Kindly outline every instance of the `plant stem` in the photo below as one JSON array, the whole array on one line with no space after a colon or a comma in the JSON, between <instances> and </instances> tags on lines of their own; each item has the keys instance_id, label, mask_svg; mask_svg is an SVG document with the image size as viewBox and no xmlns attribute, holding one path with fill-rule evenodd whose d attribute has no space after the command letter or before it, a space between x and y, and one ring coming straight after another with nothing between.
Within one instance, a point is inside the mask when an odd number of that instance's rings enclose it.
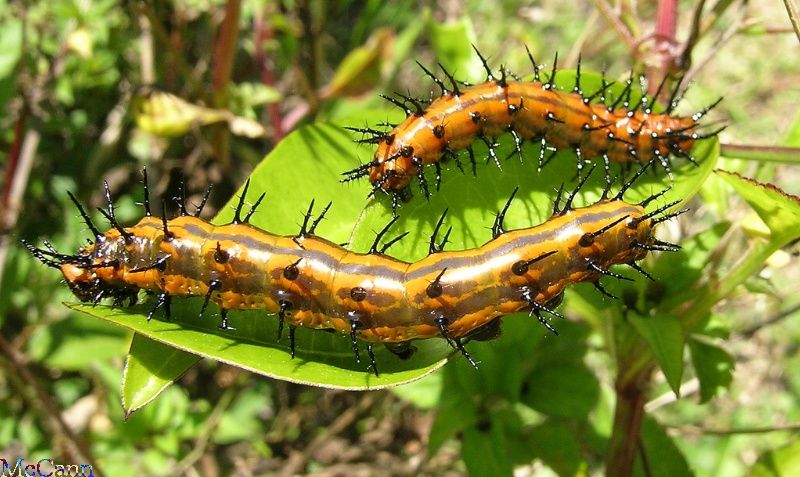
<instances>
[{"instance_id":1,"label":"plant stem","mask_svg":"<svg viewBox=\"0 0 800 477\"><path fill-rule=\"evenodd\" d=\"M239 23L241 12L241 0L228 0L226 4L225 13L221 29L215 48L215 62L213 82L213 104L215 108L227 109L228 89L233 68L239 30ZM226 169L230 169L229 132L226 124L221 124L214 127L212 141L216 155L221 165Z\"/></svg>"},{"instance_id":2,"label":"plant stem","mask_svg":"<svg viewBox=\"0 0 800 477\"><path fill-rule=\"evenodd\" d=\"M615 413L612 432L606 457L606 476L625 477L632 475L636 456L639 449L641 427L645 415L646 393L654 367L652 362L635 375L623 378L621 374L615 385L616 399ZM620 369L624 369L624 359L620 364Z\"/></svg>"},{"instance_id":3,"label":"plant stem","mask_svg":"<svg viewBox=\"0 0 800 477\"><path fill-rule=\"evenodd\" d=\"M647 75L649 87L648 94L655 94L659 85L670 73L675 62L676 50L676 36L678 8L676 0L660 0L658 4L653 35L654 43L652 54L657 58L652 62L653 66L648 68ZM663 97L655 99L662 101L668 97L669 91L662 91Z\"/></svg>"},{"instance_id":4,"label":"plant stem","mask_svg":"<svg viewBox=\"0 0 800 477\"><path fill-rule=\"evenodd\" d=\"M784 4L787 10L787 12L793 28L799 40L800 40L800 15L798 12L797 6L795 5L793 0L784 0Z\"/></svg>"},{"instance_id":5,"label":"plant stem","mask_svg":"<svg viewBox=\"0 0 800 477\"><path fill-rule=\"evenodd\" d=\"M274 37L274 31L267 22L267 12L263 9L256 17L254 21L254 37L255 45L254 60L260 71L260 75L262 83L274 88L276 84L275 76L273 70L273 61L267 58L264 51L265 42ZM264 106L273 129L274 139L276 143L281 140L285 133L282 126L282 119L279 102L271 102Z\"/></svg>"},{"instance_id":6,"label":"plant stem","mask_svg":"<svg viewBox=\"0 0 800 477\"><path fill-rule=\"evenodd\" d=\"M164 48L163 52L167 54L174 63L173 64L180 72L182 78L190 85L190 89L195 92L202 91L202 87L194 77L192 71L192 67L188 64L183 56L179 52L175 51L170 40L169 34L165 28L161 23L158 17L147 2L139 2L136 5L140 13L145 16L149 24L151 31L160 47Z\"/></svg>"},{"instance_id":7,"label":"plant stem","mask_svg":"<svg viewBox=\"0 0 800 477\"><path fill-rule=\"evenodd\" d=\"M630 30L622 21L611 5L605 0L591 0L595 7L616 32L619 37L626 45L632 57L636 57L637 46L637 42Z\"/></svg>"},{"instance_id":8,"label":"plant stem","mask_svg":"<svg viewBox=\"0 0 800 477\"><path fill-rule=\"evenodd\" d=\"M721 143L720 146L720 154L726 157L764 162L800 163L800 147L774 146L742 145Z\"/></svg>"}]
</instances>

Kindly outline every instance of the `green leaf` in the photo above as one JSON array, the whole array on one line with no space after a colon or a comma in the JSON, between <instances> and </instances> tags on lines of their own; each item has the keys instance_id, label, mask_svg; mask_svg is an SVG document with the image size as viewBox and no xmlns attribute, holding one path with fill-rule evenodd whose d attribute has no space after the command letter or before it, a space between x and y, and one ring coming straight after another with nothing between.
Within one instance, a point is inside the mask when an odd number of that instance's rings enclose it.
<instances>
[{"instance_id":1,"label":"green leaf","mask_svg":"<svg viewBox=\"0 0 800 477\"><path fill-rule=\"evenodd\" d=\"M218 444L230 444L247 440L256 440L264 433L264 423L258 416L271 405L270 397L259 393L254 390L249 390L239 394L221 416L218 426L213 432L212 441Z\"/></svg>"},{"instance_id":2,"label":"green leaf","mask_svg":"<svg viewBox=\"0 0 800 477\"><path fill-rule=\"evenodd\" d=\"M382 80L383 72L387 69L385 62L389 57L394 39L394 34L392 30L387 28L380 28L375 30L365 44L356 48L347 55L338 66L333 77L327 85L322 88L321 98L352 96L357 96L370 91Z\"/></svg>"},{"instance_id":3,"label":"green leaf","mask_svg":"<svg viewBox=\"0 0 800 477\"><path fill-rule=\"evenodd\" d=\"M167 138L177 137L187 133L192 127L211 124L227 120L230 116L229 112L222 110L208 108L194 104L182 98L167 92L150 89L142 89L133 96L131 103L131 111L138 127L143 130L156 136Z\"/></svg>"},{"instance_id":4,"label":"green leaf","mask_svg":"<svg viewBox=\"0 0 800 477\"><path fill-rule=\"evenodd\" d=\"M674 253L663 253L658 255L650 272L658 281L649 286L664 287L664 292L660 302L660 308L670 310L684 305L697 295L700 280L708 275L709 267L716 266L712 260L724 235L730 227L730 222L722 222L680 243L682 249Z\"/></svg>"},{"instance_id":5,"label":"green leaf","mask_svg":"<svg viewBox=\"0 0 800 477\"><path fill-rule=\"evenodd\" d=\"M442 383L438 409L429 434L428 445L428 452L434 456L438 450L447 440L468 427L473 426L477 419L477 403L472 394L468 394L463 387L461 387L455 374L451 372L442 373Z\"/></svg>"},{"instance_id":6,"label":"green leaf","mask_svg":"<svg viewBox=\"0 0 800 477\"><path fill-rule=\"evenodd\" d=\"M701 403L707 402L722 389L726 389L730 386L735 363L733 357L726 351L720 347L698 338L691 338L689 342L693 365L696 371L700 386Z\"/></svg>"},{"instance_id":7,"label":"green leaf","mask_svg":"<svg viewBox=\"0 0 800 477\"><path fill-rule=\"evenodd\" d=\"M537 322L528 318L525 313L502 318L502 339L482 343L478 342L470 343L469 349L474 360L479 363L478 369L473 368L465 359L459 359L446 369L446 374L453 374L459 385L454 392L463 392L468 398L480 395L500 397L512 402L518 400L525 368L532 361L531 357L536 352L535 345L547 331ZM511 354L518 359L507 359ZM452 392L446 387L447 393Z\"/></svg>"},{"instance_id":8,"label":"green leaf","mask_svg":"<svg viewBox=\"0 0 800 477\"><path fill-rule=\"evenodd\" d=\"M797 112L786 129L785 137L783 143L785 146L796 147L800 147L800 112Z\"/></svg>"},{"instance_id":9,"label":"green leaf","mask_svg":"<svg viewBox=\"0 0 800 477\"><path fill-rule=\"evenodd\" d=\"M677 477L694 475L685 458L673 440L654 419L646 417L643 422L641 432L642 449L640 454L646 457L647 466L645 471L641 458L637 459L634 475L638 477L655 476L664 476Z\"/></svg>"},{"instance_id":10,"label":"green leaf","mask_svg":"<svg viewBox=\"0 0 800 477\"><path fill-rule=\"evenodd\" d=\"M583 443L573 423L559 419L549 419L545 422L531 429L530 434L525 441L529 449L529 454L541 460L559 475L564 476L571 476L586 475L586 463L582 447Z\"/></svg>"},{"instance_id":11,"label":"green leaf","mask_svg":"<svg viewBox=\"0 0 800 477\"><path fill-rule=\"evenodd\" d=\"M410 402L420 409L426 410L435 408L438 405L442 388L442 373L435 373L419 380L411 383L398 386L392 389L396 395Z\"/></svg>"},{"instance_id":12,"label":"green leaf","mask_svg":"<svg viewBox=\"0 0 800 477\"><path fill-rule=\"evenodd\" d=\"M459 78L471 82L478 82L484 80L486 75L484 69L471 45L476 44L477 38L471 20L467 15L456 21L439 22L432 19L429 23L428 33L430 44L438 59L446 70L450 72L457 72Z\"/></svg>"},{"instance_id":13,"label":"green leaf","mask_svg":"<svg viewBox=\"0 0 800 477\"><path fill-rule=\"evenodd\" d=\"M0 80L4 79L12 73L18 62L22 53L23 27L22 21L15 19L4 19L2 29L0 29Z\"/></svg>"},{"instance_id":14,"label":"green leaf","mask_svg":"<svg viewBox=\"0 0 800 477\"><path fill-rule=\"evenodd\" d=\"M56 369L78 371L92 368L98 361L111 359L119 356L127 341L127 334L122 330L83 316L75 316L70 319L57 322L45 327L40 327L32 337L29 343L29 352L32 358ZM87 354L87 348L93 351Z\"/></svg>"},{"instance_id":15,"label":"green leaf","mask_svg":"<svg viewBox=\"0 0 800 477\"><path fill-rule=\"evenodd\" d=\"M415 54L414 46L421 33L427 28L431 14L431 10L429 6L421 6L415 13L415 21L407 22L401 30L397 34L394 42L391 68L390 77L394 77L400 65Z\"/></svg>"},{"instance_id":16,"label":"green leaf","mask_svg":"<svg viewBox=\"0 0 800 477\"><path fill-rule=\"evenodd\" d=\"M750 475L754 477L790 477L800 475L800 439L780 448L771 450L761 455L751 470Z\"/></svg>"},{"instance_id":17,"label":"green leaf","mask_svg":"<svg viewBox=\"0 0 800 477\"><path fill-rule=\"evenodd\" d=\"M755 211L772 232L774 242L783 244L800 237L800 198L786 193L775 186L770 184L765 184L731 173L719 170L717 174L730 184L747 202Z\"/></svg>"},{"instance_id":18,"label":"green leaf","mask_svg":"<svg viewBox=\"0 0 800 477\"><path fill-rule=\"evenodd\" d=\"M132 338L122 377L122 406L127 416L136 411L151 401L191 367L200 360L199 356L189 353L138 334L134 334Z\"/></svg>"},{"instance_id":19,"label":"green leaf","mask_svg":"<svg viewBox=\"0 0 800 477\"><path fill-rule=\"evenodd\" d=\"M599 394L599 384L594 374L584 366L572 365L538 368L527 378L529 391L521 400L534 409L550 416L580 419L586 418L597 402Z\"/></svg>"},{"instance_id":20,"label":"green leaf","mask_svg":"<svg viewBox=\"0 0 800 477\"><path fill-rule=\"evenodd\" d=\"M471 427L465 430L463 436L461 454L470 474L476 476L491 476L500 477L513 475L513 467L507 451L506 436L499 420L493 420L476 427Z\"/></svg>"},{"instance_id":21,"label":"green leaf","mask_svg":"<svg viewBox=\"0 0 800 477\"><path fill-rule=\"evenodd\" d=\"M276 88L262 83L250 82L242 82L231 85L230 101L235 104L237 108L254 108L266 104L279 102L282 98L281 92Z\"/></svg>"},{"instance_id":22,"label":"green leaf","mask_svg":"<svg viewBox=\"0 0 800 477\"><path fill-rule=\"evenodd\" d=\"M638 332L647 342L674 393L678 396L683 372L683 359L684 337L679 319L669 315L658 315L650 317L642 317L634 313L629 313L628 318Z\"/></svg>"},{"instance_id":23,"label":"green leaf","mask_svg":"<svg viewBox=\"0 0 800 477\"><path fill-rule=\"evenodd\" d=\"M345 337L302 328L297 331L297 358L291 359L285 337L283 343L276 343L277 327L276 320L256 313L231 312L229 323L236 330L220 331L217 322L209 317L201 321L197 317L203 299L187 299L180 308L174 307L172 321L168 322L158 320L146 321L147 308L139 306L125 311L102 306L68 305L72 308L130 329L157 341L200 356L214 359L267 376L299 383L346 389L377 389L418 379L445 364L439 357L446 354L446 344L437 341L428 349L421 350L408 361L400 361L387 350L375 350L381 374L377 377L367 372L365 364L355 362L349 343Z\"/></svg>"}]
</instances>

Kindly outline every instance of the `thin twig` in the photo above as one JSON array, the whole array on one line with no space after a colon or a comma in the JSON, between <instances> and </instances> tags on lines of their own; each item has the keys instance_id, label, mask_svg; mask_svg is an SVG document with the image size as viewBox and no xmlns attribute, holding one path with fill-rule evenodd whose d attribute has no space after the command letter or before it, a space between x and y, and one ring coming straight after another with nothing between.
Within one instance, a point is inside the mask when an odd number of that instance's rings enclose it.
<instances>
[{"instance_id":1,"label":"thin twig","mask_svg":"<svg viewBox=\"0 0 800 477\"><path fill-rule=\"evenodd\" d=\"M764 321L756 324L736 334L739 337L743 339L748 339L761 330L767 327L777 323L799 311L800 311L800 303L779 312L770 317Z\"/></svg>"},{"instance_id":2,"label":"thin twig","mask_svg":"<svg viewBox=\"0 0 800 477\"><path fill-rule=\"evenodd\" d=\"M194 78L191 67L186 61L184 57L173 50L171 41L168 33L156 15L147 2L136 2L140 12L147 17L152 32L155 36L158 42L175 63L175 65L180 71L183 77L190 85L191 90L197 92L203 90L203 86Z\"/></svg>"},{"instance_id":3,"label":"thin twig","mask_svg":"<svg viewBox=\"0 0 800 477\"><path fill-rule=\"evenodd\" d=\"M282 471L279 475L282 477L289 477L297 474L305 467L306 463L323 444L344 430L356 420L362 413L366 411L377 401L378 397L384 396L384 393L370 393L361 398L355 406L349 408L343 413L320 434L311 441L302 452L298 452L291 455L283 465Z\"/></svg>"},{"instance_id":4,"label":"thin twig","mask_svg":"<svg viewBox=\"0 0 800 477\"><path fill-rule=\"evenodd\" d=\"M655 28L651 38L654 42L652 53L657 59L645 63L652 66L647 67L647 76L650 94L655 94L657 87L670 73L675 63L677 41L676 37L678 13L677 0L660 0L658 4L655 22ZM661 91L665 96L669 91ZM662 98L655 98L662 101Z\"/></svg>"},{"instance_id":5,"label":"thin twig","mask_svg":"<svg viewBox=\"0 0 800 477\"><path fill-rule=\"evenodd\" d=\"M719 435L723 436L730 435L753 434L760 434L773 432L792 431L796 431L800 430L800 423L792 423L788 424L763 427L724 428L707 428L700 426L689 425L679 426L671 426L667 424L664 426L677 432L682 433L696 435Z\"/></svg>"},{"instance_id":6,"label":"thin twig","mask_svg":"<svg viewBox=\"0 0 800 477\"><path fill-rule=\"evenodd\" d=\"M583 24L581 33L574 43L567 56L565 59L565 64L571 65L576 63L582 50L585 46L586 42L594 34L595 26L599 20L600 14L598 10L593 10L588 19Z\"/></svg>"},{"instance_id":7,"label":"thin twig","mask_svg":"<svg viewBox=\"0 0 800 477\"><path fill-rule=\"evenodd\" d=\"M729 28L725 30L706 53L704 57L699 61L694 63L690 70L688 70L684 77L684 83L688 84L705 65L735 36L739 33L748 29L755 21L752 22L742 23L741 17L737 17Z\"/></svg>"},{"instance_id":8,"label":"thin twig","mask_svg":"<svg viewBox=\"0 0 800 477\"><path fill-rule=\"evenodd\" d=\"M787 10L787 13L791 22L792 26L799 41L800 41L800 15L798 12L797 6L795 5L793 0L784 0L784 4Z\"/></svg>"},{"instance_id":9,"label":"thin twig","mask_svg":"<svg viewBox=\"0 0 800 477\"><path fill-rule=\"evenodd\" d=\"M680 66L682 71L686 71L692 66L692 54L700 36L701 21L703 17L703 11L705 3L705 0L701 0L697 5L694 11L690 29L690 33L680 58Z\"/></svg>"},{"instance_id":10,"label":"thin twig","mask_svg":"<svg viewBox=\"0 0 800 477\"><path fill-rule=\"evenodd\" d=\"M610 4L604 0L592 0L592 2L607 22L611 25L628 48L632 57L636 57L637 42L629 30L619 18Z\"/></svg>"},{"instance_id":11,"label":"thin twig","mask_svg":"<svg viewBox=\"0 0 800 477\"><path fill-rule=\"evenodd\" d=\"M698 392L700 388L700 384L698 378L692 378L681 384L677 394L671 390L668 391L652 399L645 404L645 412L649 414L660 408Z\"/></svg>"}]
</instances>

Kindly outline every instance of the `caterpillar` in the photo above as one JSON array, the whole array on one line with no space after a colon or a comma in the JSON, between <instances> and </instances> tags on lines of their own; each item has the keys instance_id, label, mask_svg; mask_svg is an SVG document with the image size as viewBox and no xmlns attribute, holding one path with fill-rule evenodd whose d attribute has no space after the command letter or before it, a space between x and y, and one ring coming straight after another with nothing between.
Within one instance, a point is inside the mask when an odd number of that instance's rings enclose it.
<instances>
[{"instance_id":1,"label":"caterpillar","mask_svg":"<svg viewBox=\"0 0 800 477\"><path fill-rule=\"evenodd\" d=\"M647 213L644 208L667 190L632 205L622 196L645 170L644 166L612 196L608 186L598 203L575 209L572 201L591 173L586 175L563 201L559 191L551 218L541 225L507 232L503 221L516 193L516 188L497 215L492 228L493 238L481 247L460 251L444 251L451 228L439 239L447 211L440 216L429 242L429 256L410 264L384 254L401 237L383 241L396 216L379 232L367 253L356 253L315 235L315 230L331 206L330 202L315 218L313 200L296 235L279 237L247 223L265 197L262 193L245 214L249 181L245 184L230 224L215 226L199 217L206 200L190 215L182 201L177 218L153 217L144 171L144 217L133 226L123 227L117 220L109 188L105 182L106 208L99 210L112 226L107 232L101 232L72 193L68 194L95 239L74 254L60 254L47 241L42 249L23 241L23 245L41 262L60 271L74 295L81 301L96 303L108 297L117 305L137 303L141 289L156 295L148 320L162 307L168 318L173 296L204 296L201 318L211 302L220 307L221 329L228 329L227 312L236 309L260 309L278 316L278 340L286 324L291 355L295 352L295 328L300 327L334 330L349 336L356 361L361 362L359 342L365 342L371 371L378 373L372 345L381 343L403 359L415 351L411 341L440 336L475 366L464 344L467 339L486 340L499 334L500 317L524 310L555 334L547 316L563 317L555 309L569 283L592 282L601 293L611 296L599 283L600 276L628 279L609 269L616 264L626 264L652 279L636 262L653 250L675 251L678 246L654 238L654 226L683 212L667 212L676 202L669 203Z\"/></svg>"},{"instance_id":2,"label":"caterpillar","mask_svg":"<svg viewBox=\"0 0 800 477\"><path fill-rule=\"evenodd\" d=\"M581 87L580 58L578 62L574 86L571 91L556 90L557 54L546 82L540 75L540 68L528 49L527 53L535 72L532 82L514 80L502 64L499 77L494 73L481 53L473 46L486 72L486 81L480 84L463 86L440 64L450 86L421 64L417 63L440 89L442 95L424 107L425 101L400 94L384 97L406 113L406 119L387 132L371 128L347 128L366 136L357 142L376 144L377 148L371 161L343 173L345 182L367 176L373 187L373 194L378 191L391 194L393 210L415 176L426 198L430 193L424 170L426 166L435 166L437 190L441 180L441 162L452 157L463 172L457 153L466 149L475 175L476 163L473 145L478 139L487 145L489 159L502 166L495 152L496 138L507 132L513 137L515 153L522 159L522 145L527 141L540 144L538 166L540 170L560 149L572 149L577 156L579 175L585 159L602 158L608 183L611 179L610 163L647 163L655 159L670 173L670 155L679 156L697 164L690 153L695 141L717 135L722 129L704 134L697 132L698 121L717 105L721 99L691 116L671 115L678 102L679 80L664 112L653 112L654 103L645 95L631 105L633 76L627 80L623 91L612 103L606 104L609 87L615 84L602 79L600 88L587 95ZM667 78L654 96L659 96Z\"/></svg>"}]
</instances>

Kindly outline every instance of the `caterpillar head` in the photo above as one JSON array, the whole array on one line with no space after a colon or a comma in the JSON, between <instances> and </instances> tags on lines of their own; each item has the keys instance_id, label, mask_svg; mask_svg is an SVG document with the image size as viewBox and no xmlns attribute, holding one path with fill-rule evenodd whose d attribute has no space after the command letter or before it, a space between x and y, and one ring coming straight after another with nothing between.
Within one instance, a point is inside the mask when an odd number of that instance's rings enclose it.
<instances>
[{"instance_id":1,"label":"caterpillar head","mask_svg":"<svg viewBox=\"0 0 800 477\"><path fill-rule=\"evenodd\" d=\"M130 290L112 284L98 276L97 270L113 268L113 263L94 263L93 257L97 244L93 244L83 248L74 255L68 255L57 252L48 242L44 242L45 248L37 248L23 240L22 245L37 259L46 265L60 271L73 294L82 302L97 302L106 297L112 297L118 301L125 298L132 298Z\"/></svg>"},{"instance_id":2,"label":"caterpillar head","mask_svg":"<svg viewBox=\"0 0 800 477\"><path fill-rule=\"evenodd\" d=\"M402 163L398 163L398 159L394 159L380 162L369 170L369 180L377 188L387 191L401 190L408 186L411 180L411 176Z\"/></svg>"},{"instance_id":3,"label":"caterpillar head","mask_svg":"<svg viewBox=\"0 0 800 477\"><path fill-rule=\"evenodd\" d=\"M59 268L67 283L71 291L80 301L84 302L93 301L98 296L102 296L107 288L97 276L94 269L90 268L85 268L72 263L62 263Z\"/></svg>"}]
</instances>

